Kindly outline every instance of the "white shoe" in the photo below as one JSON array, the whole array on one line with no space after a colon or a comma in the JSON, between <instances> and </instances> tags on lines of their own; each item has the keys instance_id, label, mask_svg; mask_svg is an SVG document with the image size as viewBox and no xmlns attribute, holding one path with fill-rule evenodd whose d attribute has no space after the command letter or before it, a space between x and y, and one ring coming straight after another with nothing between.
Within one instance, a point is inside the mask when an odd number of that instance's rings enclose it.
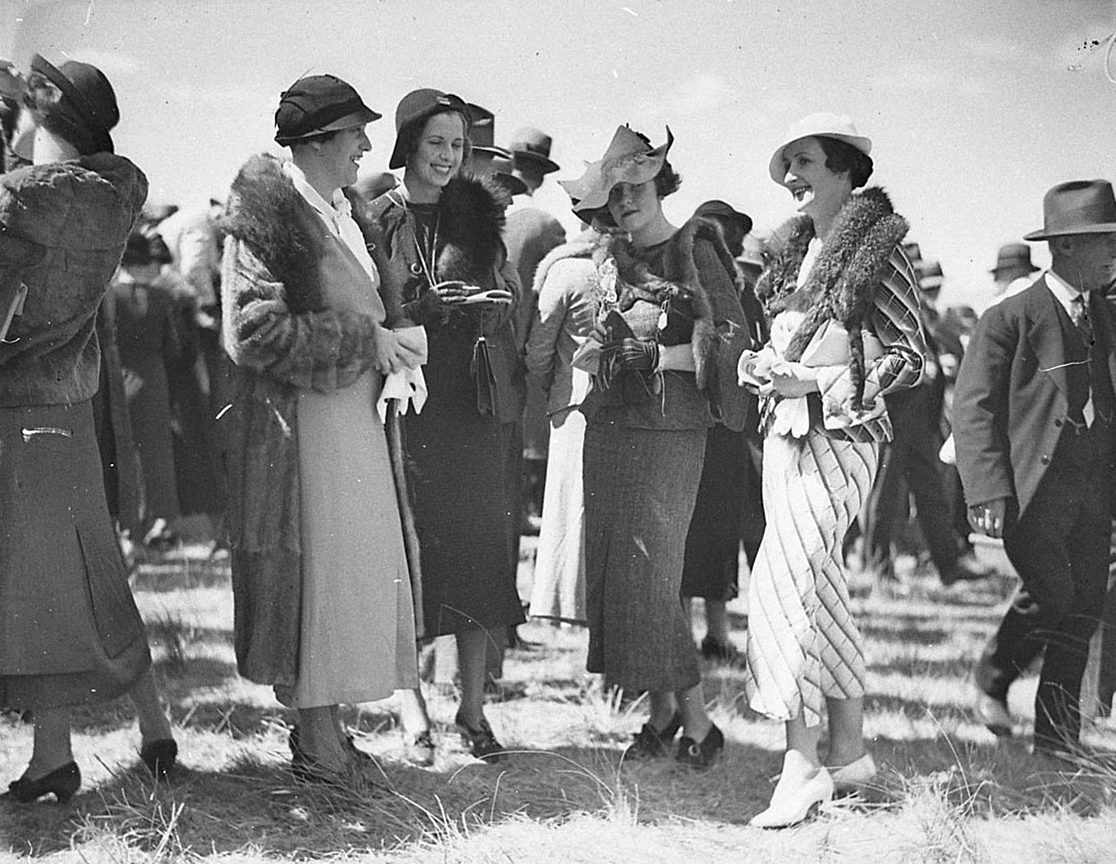
<instances>
[{"instance_id":1,"label":"white shoe","mask_svg":"<svg viewBox=\"0 0 1116 864\"><path fill-rule=\"evenodd\" d=\"M833 780L825 767L814 767L801 753L790 749L785 755L783 770L768 808L751 819L749 825L762 828L780 828L793 826L806 819L813 808L832 799L834 792Z\"/></svg>"},{"instance_id":2,"label":"white shoe","mask_svg":"<svg viewBox=\"0 0 1116 864\"><path fill-rule=\"evenodd\" d=\"M1013 732L1014 722L1004 702L984 692L978 688L977 695L974 705L974 712L978 720L998 737L1010 737Z\"/></svg>"},{"instance_id":3,"label":"white shoe","mask_svg":"<svg viewBox=\"0 0 1116 864\"><path fill-rule=\"evenodd\" d=\"M870 753L866 752L861 757L843 766L828 768L834 786L837 791L848 791L868 784L877 776L878 770L873 758Z\"/></svg>"}]
</instances>

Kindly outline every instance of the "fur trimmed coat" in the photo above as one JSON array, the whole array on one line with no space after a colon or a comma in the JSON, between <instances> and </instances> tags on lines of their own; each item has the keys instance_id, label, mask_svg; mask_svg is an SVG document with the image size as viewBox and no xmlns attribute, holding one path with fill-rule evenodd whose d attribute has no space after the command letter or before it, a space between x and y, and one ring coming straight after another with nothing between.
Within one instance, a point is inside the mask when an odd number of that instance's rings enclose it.
<instances>
[{"instance_id":1,"label":"fur trimmed coat","mask_svg":"<svg viewBox=\"0 0 1116 864\"><path fill-rule=\"evenodd\" d=\"M601 235L591 253L597 267L600 292L614 268L619 312L624 315L644 304L644 312L661 310L659 324L653 333L634 333L640 338L653 338L662 346L690 344L693 352L695 372L669 370L649 376L635 370L621 370L606 390L595 384L583 405L588 417L601 407L625 406L629 427L653 429L689 429L707 427L718 421L734 431L743 430L754 411L754 398L736 383L736 364L742 350L753 347L753 322L747 321L740 302L741 288L738 272L717 223L701 217L692 217L668 241L648 250L634 250L624 235Z\"/></svg>"},{"instance_id":2,"label":"fur trimmed coat","mask_svg":"<svg viewBox=\"0 0 1116 864\"><path fill-rule=\"evenodd\" d=\"M409 215L400 191L387 192L366 208L365 215L383 239L383 256L391 273L391 285L399 286L398 303L388 304L388 325L395 326L395 313L410 323L424 324L435 342L441 332L473 343L483 336L487 344L494 398L493 410L502 424L522 420L526 397L525 368L516 322L523 297L515 267L508 261L502 235L507 197L502 188L485 181L458 175L447 184L439 200L435 276L437 281L458 280L484 288L508 290L515 299L511 305L483 311L448 312L432 317L421 317L419 302L429 287L417 253L414 217Z\"/></svg>"},{"instance_id":3,"label":"fur trimmed coat","mask_svg":"<svg viewBox=\"0 0 1116 864\"><path fill-rule=\"evenodd\" d=\"M783 359L797 362L825 322L831 319L845 326L848 336L850 361L844 366L825 367L819 372L820 406L811 393L816 422L822 415L844 414L853 420L846 428L829 432L833 437L863 441L890 440L890 422L876 398L919 383L927 352L921 321L915 273L899 245L909 229L906 220L895 212L887 194L876 186L853 195L838 214L804 285L798 288L798 276L815 232L812 220L804 216L793 218L774 233L782 240L755 288L770 320L784 310L797 310L805 315L790 340ZM865 331L877 337L883 345L883 355L867 364L864 349Z\"/></svg>"},{"instance_id":4,"label":"fur trimmed coat","mask_svg":"<svg viewBox=\"0 0 1116 864\"><path fill-rule=\"evenodd\" d=\"M228 442L228 520L236 597L236 648L240 674L262 684L293 685L297 676L301 593L301 537L297 402L299 390L330 391L350 385L372 367L378 323L370 315L331 309L324 303L321 267L324 233L318 216L284 173L280 159L262 154L249 160L233 182L222 227L226 233L222 273L223 342L232 361L231 402L222 418ZM382 280L388 277L371 228L354 205L354 215L364 234ZM381 293L386 297L399 296L388 283Z\"/></svg>"}]
</instances>

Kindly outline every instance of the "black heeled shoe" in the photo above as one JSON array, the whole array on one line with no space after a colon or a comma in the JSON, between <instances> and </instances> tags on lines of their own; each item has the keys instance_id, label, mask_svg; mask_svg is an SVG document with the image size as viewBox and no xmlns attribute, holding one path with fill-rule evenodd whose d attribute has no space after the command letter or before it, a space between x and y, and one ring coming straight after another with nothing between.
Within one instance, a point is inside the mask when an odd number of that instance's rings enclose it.
<instances>
[{"instance_id":1,"label":"black heeled shoe","mask_svg":"<svg viewBox=\"0 0 1116 864\"><path fill-rule=\"evenodd\" d=\"M487 720L482 717L480 725L477 729L469 726L463 720L462 716L459 712L455 717L455 724L465 743L469 745L471 753L476 758L491 763L499 761L502 757L504 748L496 738Z\"/></svg>"},{"instance_id":2,"label":"black heeled shoe","mask_svg":"<svg viewBox=\"0 0 1116 864\"><path fill-rule=\"evenodd\" d=\"M686 736L680 738L675 758L677 762L691 768L698 769L706 769L712 766L723 751L725 740L722 732L716 724L712 724L704 739L699 743Z\"/></svg>"},{"instance_id":3,"label":"black heeled shoe","mask_svg":"<svg viewBox=\"0 0 1116 864\"><path fill-rule=\"evenodd\" d=\"M151 774L157 780L165 780L176 765L178 749L175 739L159 739L143 743L140 750L140 758Z\"/></svg>"},{"instance_id":4,"label":"black heeled shoe","mask_svg":"<svg viewBox=\"0 0 1116 864\"><path fill-rule=\"evenodd\" d=\"M33 781L23 777L9 784L8 792L1 796L22 803L31 803L44 796L53 793L59 804L66 804L74 795L81 785L81 775L77 762L71 761Z\"/></svg>"},{"instance_id":5,"label":"black heeled shoe","mask_svg":"<svg viewBox=\"0 0 1116 864\"><path fill-rule=\"evenodd\" d=\"M682 718L680 713L676 711L664 729L658 730L650 722L646 722L638 733L633 737L633 743L625 750L624 759L660 758L669 755L669 747L682 725Z\"/></svg>"}]
</instances>

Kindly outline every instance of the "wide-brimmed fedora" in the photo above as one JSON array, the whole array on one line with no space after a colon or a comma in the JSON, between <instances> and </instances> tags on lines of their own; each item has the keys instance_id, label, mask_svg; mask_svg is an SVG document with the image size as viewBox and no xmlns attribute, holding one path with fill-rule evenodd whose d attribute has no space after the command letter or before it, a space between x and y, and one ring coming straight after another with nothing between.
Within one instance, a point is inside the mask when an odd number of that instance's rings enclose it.
<instances>
[{"instance_id":1,"label":"wide-brimmed fedora","mask_svg":"<svg viewBox=\"0 0 1116 864\"><path fill-rule=\"evenodd\" d=\"M389 168L399 168L405 165L408 155L404 152L406 133L410 128L432 116L449 111L459 113L464 117L467 126L472 125L472 117L469 105L460 97L432 88L419 88L405 95L397 107L395 118L396 138L389 162Z\"/></svg>"},{"instance_id":2,"label":"wide-brimmed fedora","mask_svg":"<svg viewBox=\"0 0 1116 864\"><path fill-rule=\"evenodd\" d=\"M41 75L57 88L82 121L86 128L94 137L97 151L113 153L114 147L110 132L118 123L120 118L115 92L105 75L93 65L76 61L67 61L57 68L39 54L34 54L31 63L31 71Z\"/></svg>"},{"instance_id":3,"label":"wide-brimmed fedora","mask_svg":"<svg viewBox=\"0 0 1116 864\"><path fill-rule=\"evenodd\" d=\"M713 199L700 204L693 215L736 223L742 228L744 234L748 234L752 230L753 222L750 216L737 210L727 203L718 199Z\"/></svg>"},{"instance_id":4,"label":"wide-brimmed fedora","mask_svg":"<svg viewBox=\"0 0 1116 864\"><path fill-rule=\"evenodd\" d=\"M622 182L638 185L653 179L661 170L674 139L668 126L666 143L656 148L650 148L639 135L627 125L618 127L610 144L601 160L590 164L581 178L575 181L559 181L573 198L575 190L584 191L574 209L575 213L599 209L607 205L611 188Z\"/></svg>"},{"instance_id":5,"label":"wide-brimmed fedora","mask_svg":"<svg viewBox=\"0 0 1116 864\"><path fill-rule=\"evenodd\" d=\"M367 106L353 87L338 77L326 74L301 77L281 94L278 108L275 114L276 133L274 139L279 145L286 146L321 134L354 128L379 119L383 116Z\"/></svg>"},{"instance_id":6,"label":"wide-brimmed fedora","mask_svg":"<svg viewBox=\"0 0 1116 864\"><path fill-rule=\"evenodd\" d=\"M1040 269L1031 261L1031 249L1026 243L1013 243L1002 245L998 251L996 265L989 271L993 274L1000 272L1012 270L1023 270L1029 273Z\"/></svg>"},{"instance_id":7,"label":"wide-brimmed fedora","mask_svg":"<svg viewBox=\"0 0 1116 864\"><path fill-rule=\"evenodd\" d=\"M1051 188L1044 197L1044 229L1025 234L1023 239L1031 241L1067 235L1116 232L1116 200L1111 183L1098 179L1071 181L1059 184Z\"/></svg>"},{"instance_id":8,"label":"wide-brimmed fedora","mask_svg":"<svg viewBox=\"0 0 1116 864\"><path fill-rule=\"evenodd\" d=\"M559 170L560 166L549 157L553 138L535 127L525 127L516 131L509 147L514 156L516 167L522 170L534 170L544 174L551 173Z\"/></svg>"},{"instance_id":9,"label":"wide-brimmed fedora","mask_svg":"<svg viewBox=\"0 0 1116 864\"><path fill-rule=\"evenodd\" d=\"M474 103L468 103L469 135L471 152L487 157L492 157L508 151L495 146L495 114L488 109Z\"/></svg>"},{"instance_id":10,"label":"wide-brimmed fedora","mask_svg":"<svg viewBox=\"0 0 1116 864\"><path fill-rule=\"evenodd\" d=\"M804 138L813 137L828 137L846 142L866 155L870 154L872 144L869 138L860 134L850 117L833 113L821 112L806 116L790 126L782 143L774 152L769 163L769 174L776 183L782 184L786 174L786 168L784 162L784 150L791 144Z\"/></svg>"}]
</instances>

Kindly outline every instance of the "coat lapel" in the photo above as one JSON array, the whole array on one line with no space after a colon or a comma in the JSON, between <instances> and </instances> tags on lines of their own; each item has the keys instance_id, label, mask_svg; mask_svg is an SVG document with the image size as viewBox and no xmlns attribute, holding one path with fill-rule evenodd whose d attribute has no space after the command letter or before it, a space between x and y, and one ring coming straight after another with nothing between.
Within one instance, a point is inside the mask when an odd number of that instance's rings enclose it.
<instances>
[{"instance_id":1,"label":"coat lapel","mask_svg":"<svg viewBox=\"0 0 1116 864\"><path fill-rule=\"evenodd\" d=\"M1026 312L1028 321L1028 339L1037 357L1040 371L1050 377L1062 393L1068 398L1068 377L1065 366L1066 355L1062 328L1055 304L1057 303L1043 276L1030 288Z\"/></svg>"}]
</instances>

